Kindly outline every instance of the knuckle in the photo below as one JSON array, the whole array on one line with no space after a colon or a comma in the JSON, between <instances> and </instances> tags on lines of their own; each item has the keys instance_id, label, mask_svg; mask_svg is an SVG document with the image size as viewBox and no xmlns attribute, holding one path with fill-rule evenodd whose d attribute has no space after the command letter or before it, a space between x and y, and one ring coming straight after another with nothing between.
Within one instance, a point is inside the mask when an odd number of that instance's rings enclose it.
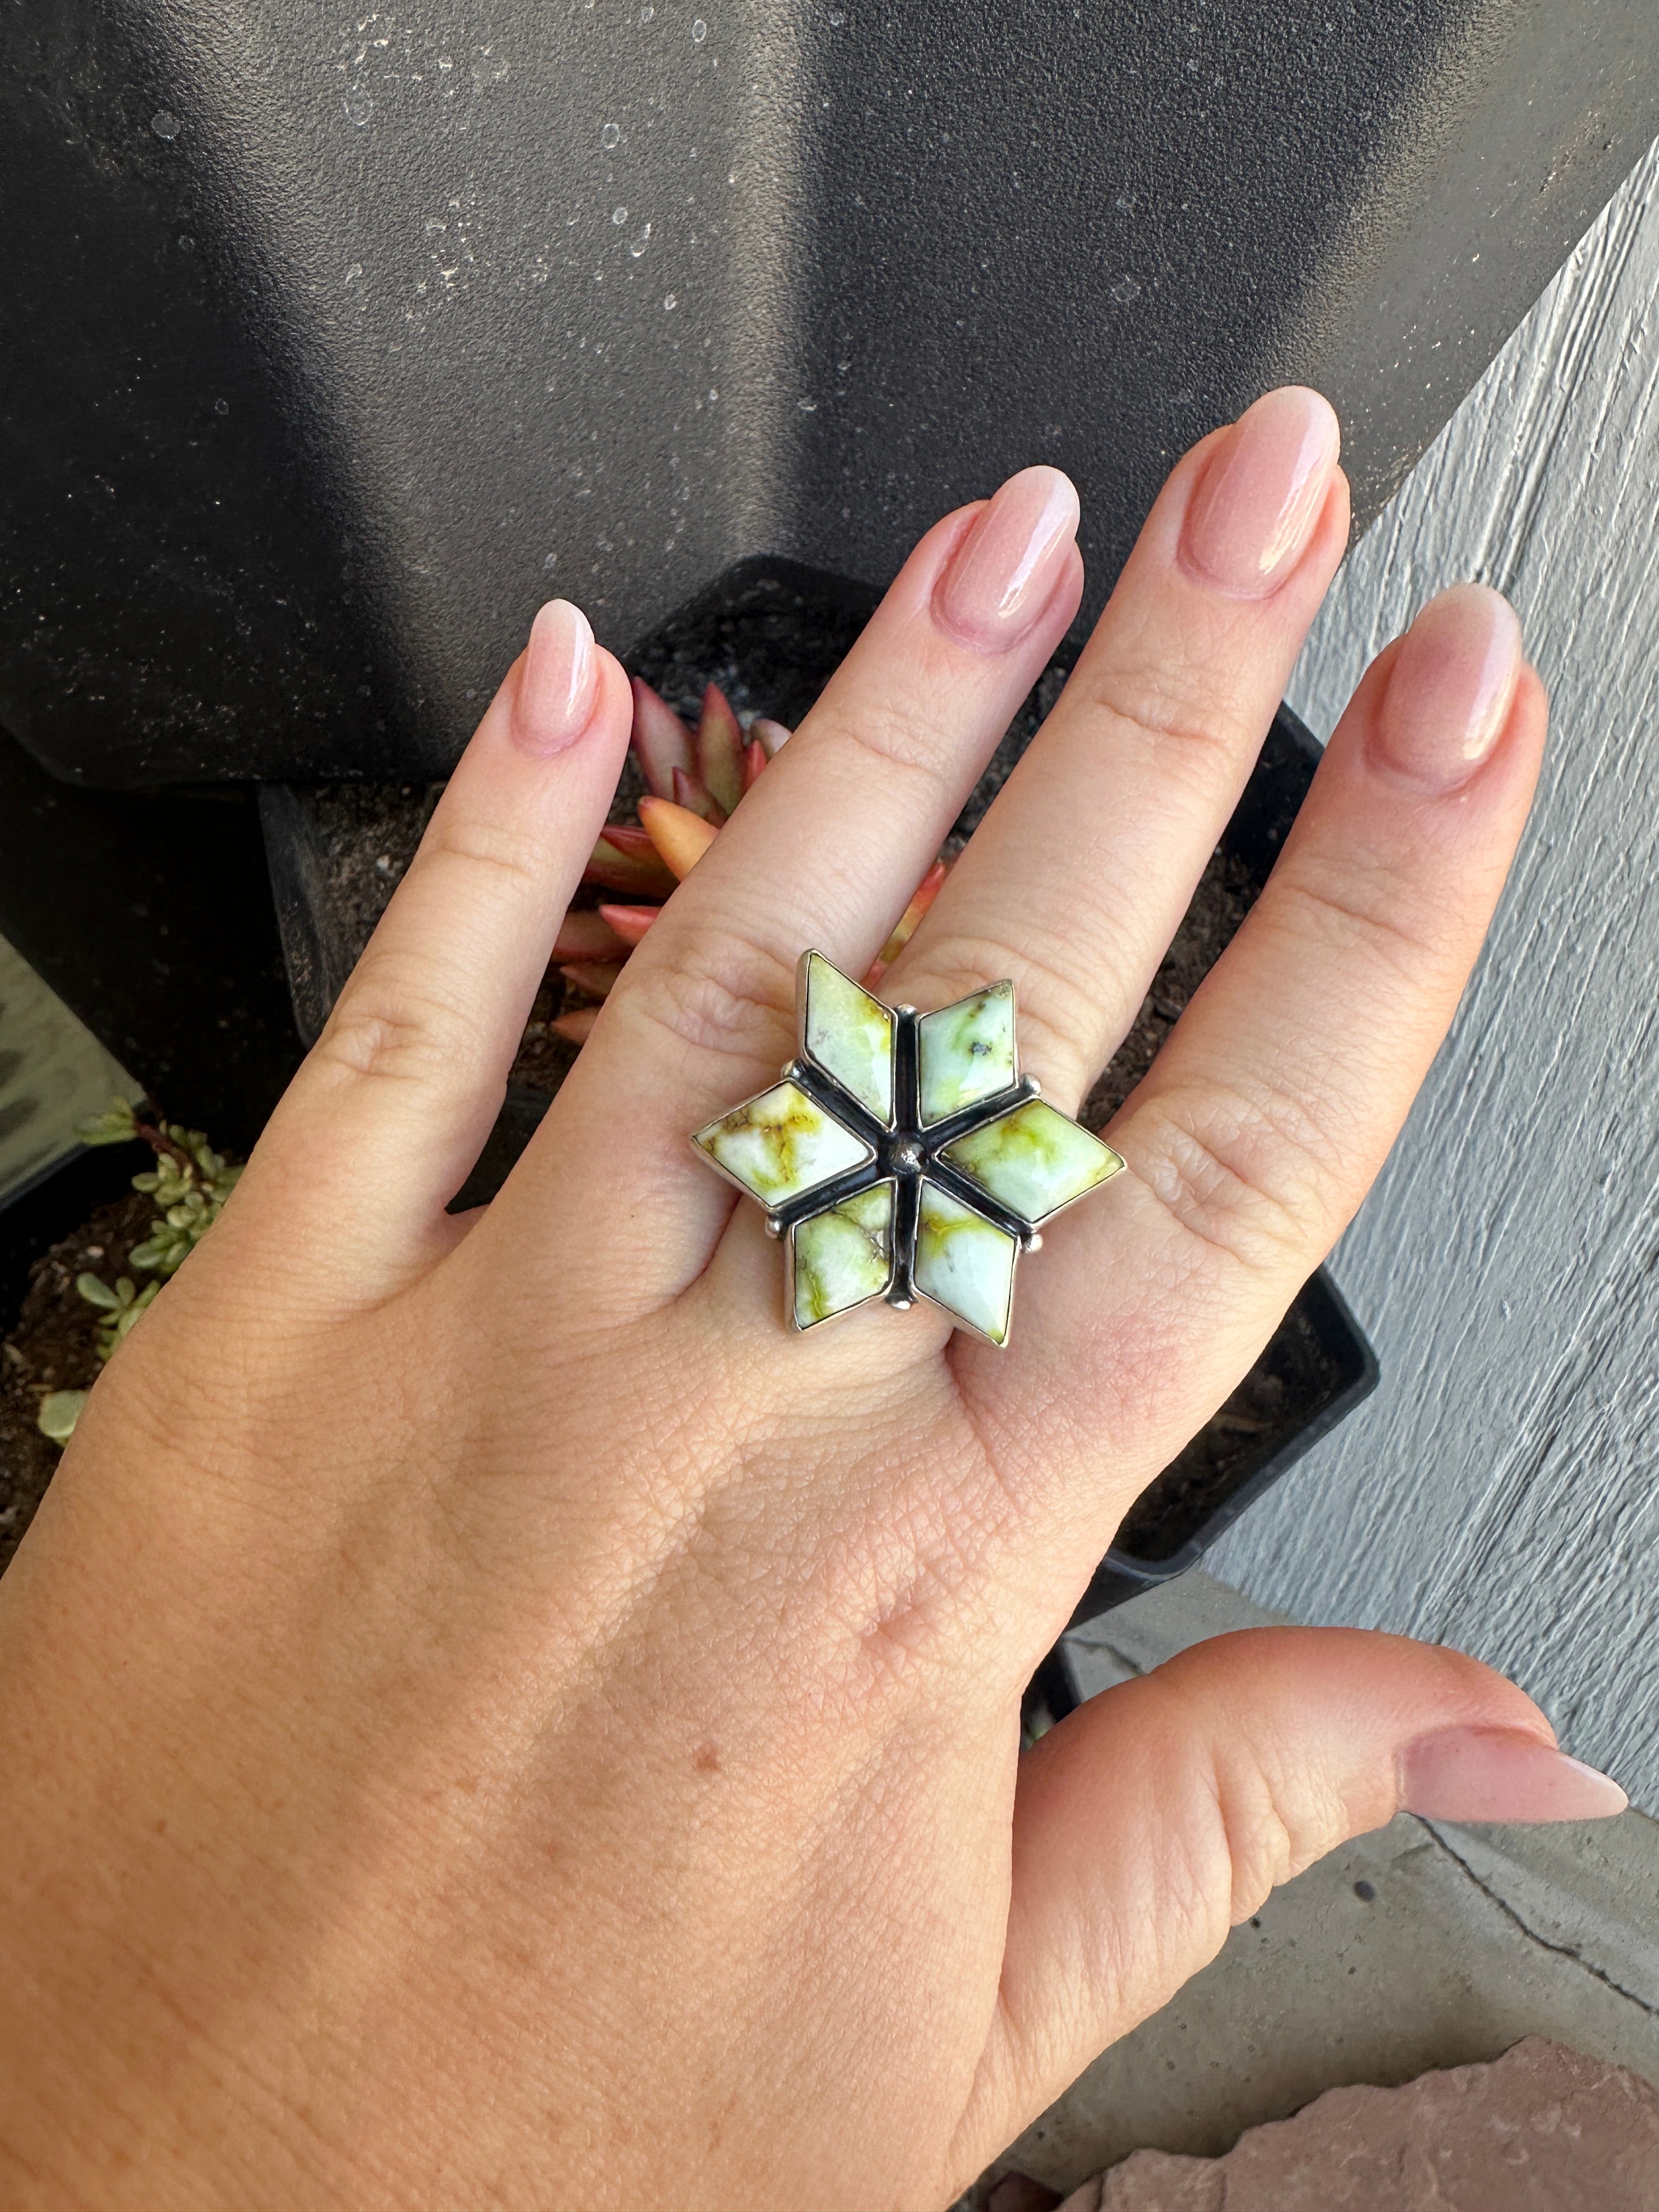
<instances>
[{"instance_id":1,"label":"knuckle","mask_svg":"<svg viewBox=\"0 0 1659 2212\"><path fill-rule=\"evenodd\" d=\"M1322 1242L1343 1182L1343 1152L1324 1121L1285 1091L1266 1086L1252 1091L1209 1085L1201 1091L1182 1090L1156 1097L1137 1109L1125 1139L1139 1176L1176 1223L1202 1243L1255 1270L1274 1271L1289 1257L1300 1263L1312 1244Z\"/></svg>"},{"instance_id":2,"label":"knuckle","mask_svg":"<svg viewBox=\"0 0 1659 2212\"><path fill-rule=\"evenodd\" d=\"M514 896L527 890L539 897L545 880L547 854L544 846L501 825L465 817L447 819L440 811L429 826L410 872L465 871L476 885L494 878Z\"/></svg>"},{"instance_id":3,"label":"knuckle","mask_svg":"<svg viewBox=\"0 0 1659 2212\"><path fill-rule=\"evenodd\" d=\"M1084 712L1106 724L1115 745L1128 737L1158 757L1160 773L1180 773L1188 763L1194 773L1207 776L1224 765L1231 774L1248 734L1234 685L1223 671L1204 661L1115 657L1097 670L1087 672L1079 703Z\"/></svg>"},{"instance_id":4,"label":"knuckle","mask_svg":"<svg viewBox=\"0 0 1659 2212\"><path fill-rule=\"evenodd\" d=\"M430 972L410 971L403 963L370 955L349 983L314 1048L323 1063L366 1079L441 1088L466 1076L477 1039L477 1023L465 1008L446 997Z\"/></svg>"},{"instance_id":5,"label":"knuckle","mask_svg":"<svg viewBox=\"0 0 1659 2212\"><path fill-rule=\"evenodd\" d=\"M954 811L955 787L948 787L945 763L956 749L954 736L934 714L914 699L860 698L855 717L827 705L823 722L805 734L846 747L862 768L872 768L890 783L895 772L921 782L931 799L950 798Z\"/></svg>"},{"instance_id":6,"label":"knuckle","mask_svg":"<svg viewBox=\"0 0 1659 2212\"><path fill-rule=\"evenodd\" d=\"M1433 915L1395 867L1376 856L1345 849L1340 866L1322 867L1316 858L1284 871L1264 902L1264 921L1304 946L1311 946L1326 957L1360 955L1383 970L1419 985L1426 970L1438 965L1440 952L1435 939Z\"/></svg>"},{"instance_id":7,"label":"knuckle","mask_svg":"<svg viewBox=\"0 0 1659 2212\"><path fill-rule=\"evenodd\" d=\"M1322 1825L1307 1818L1314 1808L1285 1800L1261 1765L1246 1755L1224 1756L1212 1770L1216 1814L1231 1879L1228 1915L1234 1923L1249 1917L1279 1885L1297 1874L1326 1848ZM1322 1832L1317 1841L1310 1832L1316 1825Z\"/></svg>"},{"instance_id":8,"label":"knuckle","mask_svg":"<svg viewBox=\"0 0 1659 2212\"><path fill-rule=\"evenodd\" d=\"M696 933L675 947L672 957L629 963L616 996L622 1006L684 1051L750 1060L777 1057L781 1036L793 1030L796 963L757 942L723 931Z\"/></svg>"}]
</instances>

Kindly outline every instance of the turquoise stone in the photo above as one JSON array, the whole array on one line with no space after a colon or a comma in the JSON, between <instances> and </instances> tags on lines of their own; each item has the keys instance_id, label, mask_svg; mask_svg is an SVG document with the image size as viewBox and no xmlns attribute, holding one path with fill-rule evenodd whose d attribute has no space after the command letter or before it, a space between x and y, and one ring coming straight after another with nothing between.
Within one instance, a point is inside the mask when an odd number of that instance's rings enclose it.
<instances>
[{"instance_id":1,"label":"turquoise stone","mask_svg":"<svg viewBox=\"0 0 1659 2212\"><path fill-rule=\"evenodd\" d=\"M1113 1150L1085 1129L1040 1099L1033 1099L952 1141L941 1155L1006 1208L1035 1225L1115 1175L1125 1164Z\"/></svg>"},{"instance_id":2,"label":"turquoise stone","mask_svg":"<svg viewBox=\"0 0 1659 2212\"><path fill-rule=\"evenodd\" d=\"M921 1018L918 1024L919 1100L921 1121L927 1126L1011 1087L1016 1079L1015 1006L1012 983L1006 981Z\"/></svg>"},{"instance_id":3,"label":"turquoise stone","mask_svg":"<svg viewBox=\"0 0 1659 2212\"><path fill-rule=\"evenodd\" d=\"M891 1279L895 1184L885 1181L798 1224L792 1233L793 1316L796 1328L805 1329L884 1293Z\"/></svg>"},{"instance_id":4,"label":"turquoise stone","mask_svg":"<svg viewBox=\"0 0 1659 2212\"><path fill-rule=\"evenodd\" d=\"M804 1006L802 1030L804 1048L811 1059L878 1120L890 1126L894 1110L894 1024L891 1011L814 951L805 955L802 989Z\"/></svg>"},{"instance_id":5,"label":"turquoise stone","mask_svg":"<svg viewBox=\"0 0 1659 2212\"><path fill-rule=\"evenodd\" d=\"M1018 1240L931 1182L924 1181L920 1191L920 1215L915 1263L915 1282L921 1293L999 1346L1007 1340Z\"/></svg>"},{"instance_id":6,"label":"turquoise stone","mask_svg":"<svg viewBox=\"0 0 1659 2212\"><path fill-rule=\"evenodd\" d=\"M787 1080L758 1095L696 1133L694 1142L738 1183L769 1206L777 1206L874 1158L872 1148L818 1107L794 1084Z\"/></svg>"}]
</instances>

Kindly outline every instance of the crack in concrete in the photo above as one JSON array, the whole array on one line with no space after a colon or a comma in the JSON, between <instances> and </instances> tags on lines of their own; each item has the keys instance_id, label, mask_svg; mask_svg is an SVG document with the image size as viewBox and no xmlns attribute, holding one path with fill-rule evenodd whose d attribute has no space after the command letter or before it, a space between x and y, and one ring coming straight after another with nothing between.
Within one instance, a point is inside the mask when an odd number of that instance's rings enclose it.
<instances>
[{"instance_id":1,"label":"crack in concrete","mask_svg":"<svg viewBox=\"0 0 1659 2212\"><path fill-rule=\"evenodd\" d=\"M1422 1824L1474 1887L1520 1931L1529 1942L1552 1954L1571 1960L1608 1990L1631 2003L1650 2018L1659 2019L1659 2008L1620 1982L1570 1944L1555 1942L1541 1935L1464 1859L1438 1827L1425 1820Z\"/></svg>"}]
</instances>

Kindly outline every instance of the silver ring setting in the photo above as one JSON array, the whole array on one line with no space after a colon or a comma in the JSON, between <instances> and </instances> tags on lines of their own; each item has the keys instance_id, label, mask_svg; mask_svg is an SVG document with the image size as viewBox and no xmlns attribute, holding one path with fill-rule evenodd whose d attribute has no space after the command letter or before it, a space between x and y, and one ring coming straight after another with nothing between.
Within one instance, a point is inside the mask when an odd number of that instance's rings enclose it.
<instances>
[{"instance_id":1,"label":"silver ring setting","mask_svg":"<svg viewBox=\"0 0 1659 2212\"><path fill-rule=\"evenodd\" d=\"M1109 1180L1125 1164L1109 1146L1042 1099L1039 1084L1018 1073L1013 983L1006 980L934 1012L886 1006L811 950L797 969L798 1054L777 1082L693 1133L698 1156L768 1210L768 1230L786 1243L786 1320L793 1330L809 1329L879 1297L903 1310L919 1296L951 1314L954 1322L1000 1347L1008 1342L1017 1260L1041 1245L1040 1224Z\"/></svg>"}]
</instances>

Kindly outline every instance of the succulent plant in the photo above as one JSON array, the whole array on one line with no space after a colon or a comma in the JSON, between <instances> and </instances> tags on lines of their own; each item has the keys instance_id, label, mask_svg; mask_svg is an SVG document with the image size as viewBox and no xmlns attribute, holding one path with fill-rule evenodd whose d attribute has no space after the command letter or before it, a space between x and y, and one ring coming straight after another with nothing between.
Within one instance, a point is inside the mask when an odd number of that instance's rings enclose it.
<instances>
[{"instance_id":1,"label":"succulent plant","mask_svg":"<svg viewBox=\"0 0 1659 2212\"><path fill-rule=\"evenodd\" d=\"M133 1176L132 1188L152 1198L157 1210L149 1236L129 1255L133 1267L163 1279L174 1273L218 1215L243 1170L211 1148L204 1133L142 1115L128 1101L118 1097L106 1114L81 1126L76 1133L84 1145L98 1146L137 1140L148 1144L155 1156L155 1168Z\"/></svg>"},{"instance_id":2,"label":"succulent plant","mask_svg":"<svg viewBox=\"0 0 1659 2212\"><path fill-rule=\"evenodd\" d=\"M635 677L631 745L647 789L638 805L639 826L611 824L602 832L583 878L584 884L621 895L626 903L602 902L592 908L571 910L562 922L551 957L566 981L593 1003L569 1009L550 1024L556 1033L578 1046L585 1042L630 951L641 941L675 885L689 873L792 732L768 717L753 720L746 738L737 715L717 685L708 684L695 732L652 687ZM935 898L949 865L938 860L929 870L864 981L872 989Z\"/></svg>"},{"instance_id":3,"label":"succulent plant","mask_svg":"<svg viewBox=\"0 0 1659 2212\"><path fill-rule=\"evenodd\" d=\"M100 1364L106 1362L217 1218L242 1171L212 1148L204 1132L169 1124L118 1097L105 1114L81 1125L76 1133L83 1145L94 1146L139 1140L150 1146L156 1164L132 1176L132 1188L149 1197L155 1209L148 1236L128 1254L131 1267L154 1279L140 1287L131 1274L122 1274L112 1286L88 1271L77 1275L75 1286L81 1298L100 1313L95 1344ZM39 1410L38 1425L55 1443L66 1443L88 1395L84 1389L49 1393Z\"/></svg>"},{"instance_id":4,"label":"succulent plant","mask_svg":"<svg viewBox=\"0 0 1659 2212\"><path fill-rule=\"evenodd\" d=\"M130 1276L122 1275L112 1287L88 1271L76 1277L76 1291L86 1303L100 1310L105 1316L97 1328L97 1349L100 1362L106 1362L118 1344L153 1301L162 1285L158 1278L140 1291Z\"/></svg>"}]
</instances>

